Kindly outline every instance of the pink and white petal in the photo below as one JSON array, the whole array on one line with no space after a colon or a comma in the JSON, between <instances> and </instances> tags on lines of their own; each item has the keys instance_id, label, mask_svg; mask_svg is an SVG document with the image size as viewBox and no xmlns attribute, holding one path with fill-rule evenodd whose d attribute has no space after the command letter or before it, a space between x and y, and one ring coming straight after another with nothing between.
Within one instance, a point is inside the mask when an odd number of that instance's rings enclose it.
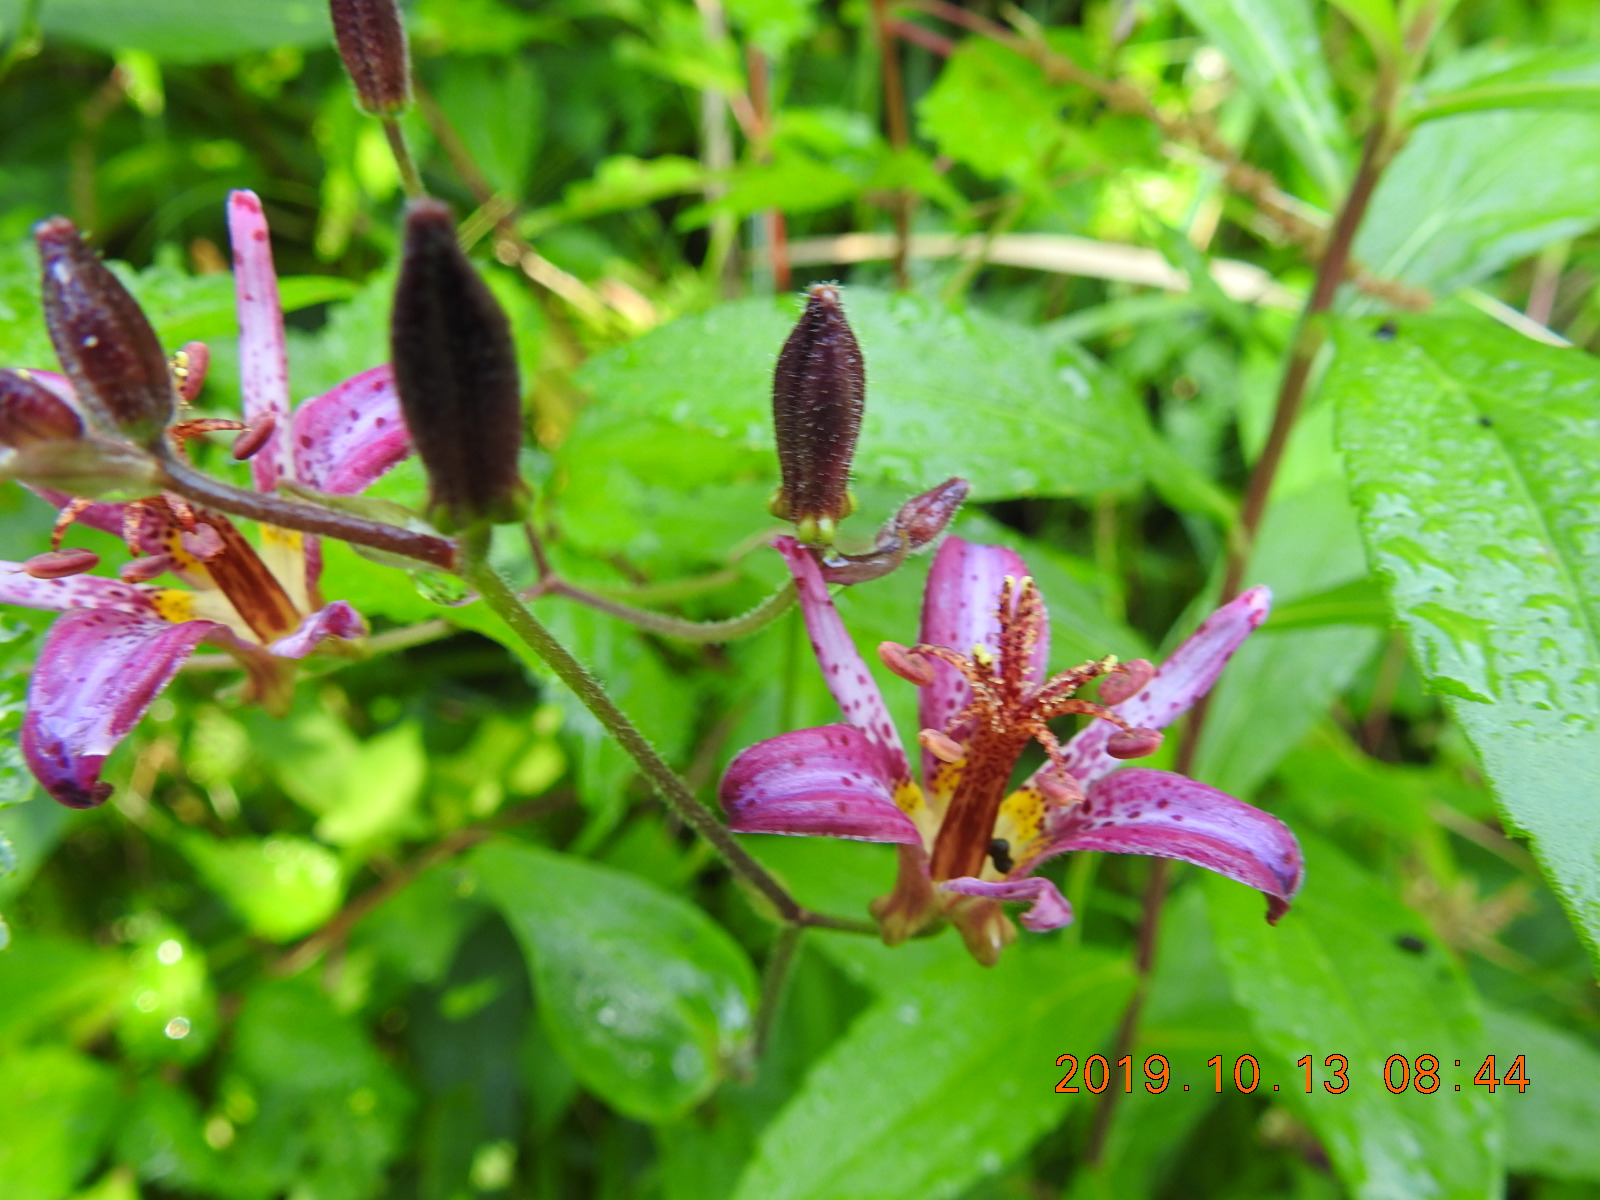
<instances>
[{"instance_id":1,"label":"pink and white petal","mask_svg":"<svg viewBox=\"0 0 1600 1200\"><path fill-rule=\"evenodd\" d=\"M267 223L258 197L249 190L231 192L226 210L233 253L237 315L240 330L239 349L245 423L253 427L270 418L277 427L249 461L256 490L271 491L290 469L287 435L291 415L283 316Z\"/></svg>"},{"instance_id":2,"label":"pink and white petal","mask_svg":"<svg viewBox=\"0 0 1600 1200\"><path fill-rule=\"evenodd\" d=\"M733 831L745 833L770 833L920 845L920 835L910 818L895 805L894 791L898 781L888 769L882 748L853 726L838 724L786 733L747 748L733 759L719 787L719 798Z\"/></svg>"},{"instance_id":3,"label":"pink and white petal","mask_svg":"<svg viewBox=\"0 0 1600 1200\"><path fill-rule=\"evenodd\" d=\"M271 643L267 650L280 658L302 659L316 649L320 642L329 639L356 640L367 635L366 623L359 613L345 601L334 601L306 617L295 631Z\"/></svg>"},{"instance_id":4,"label":"pink and white petal","mask_svg":"<svg viewBox=\"0 0 1600 1200\"><path fill-rule=\"evenodd\" d=\"M400 409L389 365L369 369L302 403L293 416L293 439L296 477L303 483L330 494L351 495L360 492L411 453L411 443Z\"/></svg>"},{"instance_id":5,"label":"pink and white petal","mask_svg":"<svg viewBox=\"0 0 1600 1200\"><path fill-rule=\"evenodd\" d=\"M23 572L23 564L0 561L0 603L53 611L77 609L109 610L156 619L157 611L146 590L111 578L86 574L54 579L36 579Z\"/></svg>"},{"instance_id":6,"label":"pink and white petal","mask_svg":"<svg viewBox=\"0 0 1600 1200\"><path fill-rule=\"evenodd\" d=\"M979 644L996 653L999 646L998 602L1005 577L1020 579L1029 573L1023 558L1009 548L969 542L955 535L945 539L936 555L925 588L919 642L944 646L966 655ZM919 707L919 727L942 730L971 700L971 690L958 671L946 663L934 661L935 683L922 689ZM1036 682L1044 676L1049 647L1047 618L1043 635L1035 649L1030 677ZM923 755L924 779L931 778L938 762L926 750Z\"/></svg>"},{"instance_id":7,"label":"pink and white petal","mask_svg":"<svg viewBox=\"0 0 1600 1200\"><path fill-rule=\"evenodd\" d=\"M1098 781L1090 788L1085 801L1061 812L1039 859L1073 849L1152 855L1190 862L1262 891L1268 897L1268 919L1276 922L1302 884L1303 862L1300 846L1287 826L1273 815L1209 786L1176 774L1147 768L1125 768Z\"/></svg>"},{"instance_id":8,"label":"pink and white petal","mask_svg":"<svg viewBox=\"0 0 1600 1200\"><path fill-rule=\"evenodd\" d=\"M1028 902L1030 906L1019 918L1023 926L1033 932L1044 932L1069 925L1074 919L1071 905L1050 880L1040 877L1027 877L1014 880L986 881L972 877L959 877L939 883L938 887L950 892L999 900Z\"/></svg>"},{"instance_id":9,"label":"pink and white petal","mask_svg":"<svg viewBox=\"0 0 1600 1200\"><path fill-rule=\"evenodd\" d=\"M177 624L116 611L76 609L65 614L51 628L29 683L27 709L22 732L22 747L29 769L55 799L71 808L99 806L112 792L98 777L103 760L136 723L201 640L219 627L206 620Z\"/></svg>"},{"instance_id":10,"label":"pink and white petal","mask_svg":"<svg viewBox=\"0 0 1600 1200\"><path fill-rule=\"evenodd\" d=\"M809 637L827 686L850 725L858 729L883 748L891 772L896 780L910 779L909 764L879 688L869 672L832 601L815 558L792 537L778 537L773 543L783 556L794 579Z\"/></svg>"},{"instance_id":11,"label":"pink and white petal","mask_svg":"<svg viewBox=\"0 0 1600 1200\"><path fill-rule=\"evenodd\" d=\"M1271 591L1263 584L1246 591L1211 614L1159 668L1143 690L1112 709L1131 726L1163 729L1211 690L1232 655L1265 620L1270 610ZM1086 726L1064 747L1068 768L1079 781L1090 782L1119 767L1121 762L1104 753L1104 746L1117 729L1108 722L1099 719Z\"/></svg>"}]
</instances>

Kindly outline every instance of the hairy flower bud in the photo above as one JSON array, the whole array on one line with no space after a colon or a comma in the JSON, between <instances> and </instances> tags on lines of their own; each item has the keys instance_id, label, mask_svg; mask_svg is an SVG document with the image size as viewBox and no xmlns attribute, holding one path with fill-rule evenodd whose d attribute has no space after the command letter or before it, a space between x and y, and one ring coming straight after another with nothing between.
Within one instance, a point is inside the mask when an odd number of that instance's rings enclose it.
<instances>
[{"instance_id":1,"label":"hairy flower bud","mask_svg":"<svg viewBox=\"0 0 1600 1200\"><path fill-rule=\"evenodd\" d=\"M806 309L781 351L774 376L773 411L782 482L772 504L773 515L795 522L799 540L808 546L831 545L838 521L853 512L854 504L847 487L864 405L864 370L859 346L844 316L838 289L821 283L809 289Z\"/></svg>"},{"instance_id":2,"label":"hairy flower bud","mask_svg":"<svg viewBox=\"0 0 1600 1200\"><path fill-rule=\"evenodd\" d=\"M433 200L418 200L407 211L403 255L391 321L391 346L394 377L405 421L431 483L430 518L445 532L473 524L519 520L527 494L518 474L518 452L523 433L518 373L508 319L457 243L454 218L446 205Z\"/></svg>"},{"instance_id":3,"label":"hairy flower bud","mask_svg":"<svg viewBox=\"0 0 1600 1200\"><path fill-rule=\"evenodd\" d=\"M62 367L73 385L90 423L151 448L159 443L176 410L176 395L168 363L155 333L135 299L92 250L85 245L72 222L59 216L40 223L34 231L43 266L43 300L48 329Z\"/></svg>"},{"instance_id":4,"label":"hairy flower bud","mask_svg":"<svg viewBox=\"0 0 1600 1200\"><path fill-rule=\"evenodd\" d=\"M405 109L410 103L410 64L406 35L396 0L330 0L330 8L339 53L354 84L362 107L376 115L391 116Z\"/></svg>"},{"instance_id":5,"label":"hairy flower bud","mask_svg":"<svg viewBox=\"0 0 1600 1200\"><path fill-rule=\"evenodd\" d=\"M74 441L84 437L83 421L72 407L27 373L14 370L0 370L0 447L19 448L48 441Z\"/></svg>"}]
</instances>

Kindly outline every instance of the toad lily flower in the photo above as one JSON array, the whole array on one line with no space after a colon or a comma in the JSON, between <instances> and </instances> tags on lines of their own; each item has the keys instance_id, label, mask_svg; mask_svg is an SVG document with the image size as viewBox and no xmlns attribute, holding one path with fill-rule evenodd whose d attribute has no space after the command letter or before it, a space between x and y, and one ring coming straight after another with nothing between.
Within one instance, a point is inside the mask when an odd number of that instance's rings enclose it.
<instances>
[{"instance_id":1,"label":"toad lily flower","mask_svg":"<svg viewBox=\"0 0 1600 1200\"><path fill-rule=\"evenodd\" d=\"M345 601L323 602L319 593L320 555L316 540L293 531L263 526L259 549L246 540L228 518L166 495L125 503L92 503L44 490L46 498L65 506L58 535L72 519L123 537L137 557L122 568L122 580L76 573L94 565L95 555L81 551L43 555L26 563L0 563L0 601L63 612L49 631L30 682L22 745L30 770L55 799L74 808L102 804L112 789L98 778L102 764L202 640L235 654L249 672L255 698L281 706L292 680L292 664L329 638L356 639L366 634L362 618ZM227 210L234 255L245 420L180 422L167 432L175 439L218 428L245 428L234 453L250 457L253 483L262 492L291 480L331 494L356 494L408 454L410 449L388 366L368 370L291 410L282 315L265 219L255 194L233 192ZM63 374L7 371L14 408L31 416L27 430L71 436L74 416L89 408ZM199 392L204 347L193 347L174 364L175 388L186 399ZM156 586L150 582L167 573L186 586ZM61 405L44 420L33 415L52 404Z\"/></svg>"},{"instance_id":2,"label":"toad lily flower","mask_svg":"<svg viewBox=\"0 0 1600 1200\"><path fill-rule=\"evenodd\" d=\"M939 550L927 584L918 646L884 643L879 654L892 671L919 686L923 785L916 783L884 702L838 616L815 558L790 537L777 542L797 585L809 633L828 685L847 723L790 732L748 748L732 760L719 794L734 831L829 836L897 844L901 863L897 887L872 906L890 945L943 917L955 924L978 961L991 965L1016 932L999 902L1028 901L1021 924L1036 932L1070 923L1071 907L1051 881L1031 874L1044 860L1071 849L1145 854L1190 861L1258 889L1267 895L1269 921L1281 916L1302 881L1301 849L1285 825L1265 812L1201 783L1170 772L1122 766L1122 760L1152 753L1164 728L1208 691L1233 653L1268 614L1268 589L1255 587L1216 611L1157 671L1147 663L1092 662L1047 679L1048 615L1023 562L1013 551L949 537ZM1018 788L1009 787L1019 757L1033 740L1045 747L1048 762ZM1046 722L1071 712L1096 718L1063 746ZM1104 705L1074 698L1075 690L1099 676Z\"/></svg>"}]
</instances>

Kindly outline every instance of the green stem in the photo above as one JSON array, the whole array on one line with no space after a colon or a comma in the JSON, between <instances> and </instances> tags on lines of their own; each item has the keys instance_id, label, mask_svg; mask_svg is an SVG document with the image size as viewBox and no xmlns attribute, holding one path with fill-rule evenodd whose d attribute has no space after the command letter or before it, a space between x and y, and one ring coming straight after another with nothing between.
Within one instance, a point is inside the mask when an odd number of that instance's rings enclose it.
<instances>
[{"instance_id":1,"label":"green stem","mask_svg":"<svg viewBox=\"0 0 1600 1200\"><path fill-rule=\"evenodd\" d=\"M560 595L634 625L648 632L698 643L719 643L738 639L755 633L781 616L794 604L797 594L792 582L784 585L752 609L742 615L724 620L698 622L634 606L593 592L558 578L550 578L541 590L546 594Z\"/></svg>"},{"instance_id":2,"label":"green stem","mask_svg":"<svg viewBox=\"0 0 1600 1200\"><path fill-rule=\"evenodd\" d=\"M42 40L39 22L39 13L43 0L24 0L17 17L16 31L0 60L0 82L4 79L19 62L37 53Z\"/></svg>"},{"instance_id":3,"label":"green stem","mask_svg":"<svg viewBox=\"0 0 1600 1200\"><path fill-rule=\"evenodd\" d=\"M762 895L786 924L863 931L876 931L867 923L813 913L801 906L786 889L739 844L733 835L696 796L613 701L598 680L538 621L502 576L488 563L489 533L481 530L462 539L462 573L488 606L566 684L632 758L660 796L684 823L708 842L731 871Z\"/></svg>"},{"instance_id":4,"label":"green stem","mask_svg":"<svg viewBox=\"0 0 1600 1200\"><path fill-rule=\"evenodd\" d=\"M409 198L415 199L426 194L426 190L397 118L387 115L382 120L383 129L399 171L403 188Z\"/></svg>"},{"instance_id":5,"label":"green stem","mask_svg":"<svg viewBox=\"0 0 1600 1200\"><path fill-rule=\"evenodd\" d=\"M752 1057L757 1063L763 1058L795 964L803 930L802 926L790 925L780 931L770 951L763 973L761 992L752 1041Z\"/></svg>"}]
</instances>

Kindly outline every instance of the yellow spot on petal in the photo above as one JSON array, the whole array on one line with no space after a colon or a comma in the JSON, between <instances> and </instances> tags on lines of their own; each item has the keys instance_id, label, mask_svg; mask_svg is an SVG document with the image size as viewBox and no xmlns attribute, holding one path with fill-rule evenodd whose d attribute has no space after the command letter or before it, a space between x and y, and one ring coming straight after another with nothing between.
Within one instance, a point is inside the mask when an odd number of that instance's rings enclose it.
<instances>
[{"instance_id":1,"label":"yellow spot on petal","mask_svg":"<svg viewBox=\"0 0 1600 1200\"><path fill-rule=\"evenodd\" d=\"M1002 802L995 824L993 836L1009 843L1011 857L1015 863L1023 863L1041 848L1045 804L1042 795L1033 787L1023 787L1013 792Z\"/></svg>"},{"instance_id":2,"label":"yellow spot on petal","mask_svg":"<svg viewBox=\"0 0 1600 1200\"><path fill-rule=\"evenodd\" d=\"M894 800L897 806L908 815L914 815L926 808L926 803L920 786L914 781L908 779L898 785L894 795Z\"/></svg>"},{"instance_id":3,"label":"yellow spot on petal","mask_svg":"<svg viewBox=\"0 0 1600 1200\"><path fill-rule=\"evenodd\" d=\"M195 619L194 597L191 593L178 589L162 589L153 593L150 598L158 614L164 619L175 624L181 623Z\"/></svg>"}]
</instances>

